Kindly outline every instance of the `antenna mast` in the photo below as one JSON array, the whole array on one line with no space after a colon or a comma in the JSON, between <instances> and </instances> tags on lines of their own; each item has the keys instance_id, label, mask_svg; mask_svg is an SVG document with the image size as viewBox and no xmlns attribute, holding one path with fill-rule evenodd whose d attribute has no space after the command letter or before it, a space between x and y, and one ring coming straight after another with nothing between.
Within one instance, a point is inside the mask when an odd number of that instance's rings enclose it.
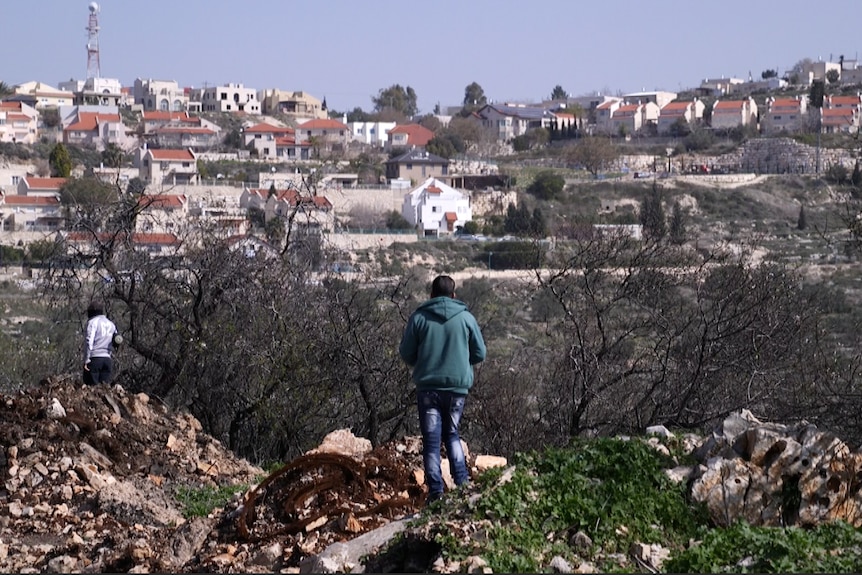
<instances>
[{"instance_id":1,"label":"antenna mast","mask_svg":"<svg viewBox=\"0 0 862 575\"><path fill-rule=\"evenodd\" d=\"M100 60L98 35L99 31L98 15L100 8L96 2L89 3L89 16L88 25L86 29L88 33L87 50L87 78L100 78Z\"/></svg>"}]
</instances>

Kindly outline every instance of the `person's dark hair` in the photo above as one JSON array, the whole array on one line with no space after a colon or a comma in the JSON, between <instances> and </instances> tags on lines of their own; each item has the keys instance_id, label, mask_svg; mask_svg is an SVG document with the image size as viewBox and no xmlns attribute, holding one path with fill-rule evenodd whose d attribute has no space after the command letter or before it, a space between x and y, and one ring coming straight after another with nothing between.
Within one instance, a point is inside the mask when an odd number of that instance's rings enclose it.
<instances>
[{"instance_id":1,"label":"person's dark hair","mask_svg":"<svg viewBox=\"0 0 862 575\"><path fill-rule=\"evenodd\" d=\"M97 300L92 300L88 306L87 311L88 319L99 315L104 315L104 307L103 303Z\"/></svg>"},{"instance_id":2,"label":"person's dark hair","mask_svg":"<svg viewBox=\"0 0 862 575\"><path fill-rule=\"evenodd\" d=\"M432 283L431 292L431 298L444 296L446 297L454 298L455 290L455 281L449 276L442 275L435 278Z\"/></svg>"}]
</instances>

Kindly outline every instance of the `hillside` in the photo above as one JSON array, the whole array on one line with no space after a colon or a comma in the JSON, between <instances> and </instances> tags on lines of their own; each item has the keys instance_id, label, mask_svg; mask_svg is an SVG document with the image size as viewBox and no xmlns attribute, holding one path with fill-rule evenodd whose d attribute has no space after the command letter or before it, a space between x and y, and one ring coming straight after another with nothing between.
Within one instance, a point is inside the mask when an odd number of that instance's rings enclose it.
<instances>
[{"instance_id":1,"label":"hillside","mask_svg":"<svg viewBox=\"0 0 862 575\"><path fill-rule=\"evenodd\" d=\"M732 416L709 436L676 436L658 427L650 439L583 440L569 449L520 455L515 466L483 472L476 455L470 456L475 481L418 515L422 502L420 441L408 438L376 448L344 431L331 434L319 447L269 474L237 458L201 431L198 420L115 386L82 387L70 376L50 378L32 390L0 398L0 439L6 447L0 460L5 482L0 503L0 569L7 572L306 572L355 570L411 572L669 571L858 571L862 566L858 552L862 537L851 525L862 524L862 499L855 474L862 458L836 438L807 424L781 425L762 423L746 411ZM234 492L233 497L203 502L203 496Z\"/></svg>"}]
</instances>

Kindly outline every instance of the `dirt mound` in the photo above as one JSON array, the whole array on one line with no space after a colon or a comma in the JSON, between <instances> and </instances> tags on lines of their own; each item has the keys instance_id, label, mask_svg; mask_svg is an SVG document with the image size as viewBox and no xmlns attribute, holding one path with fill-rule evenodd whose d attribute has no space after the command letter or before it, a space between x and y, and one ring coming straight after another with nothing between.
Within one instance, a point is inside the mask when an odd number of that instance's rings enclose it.
<instances>
[{"instance_id":1,"label":"dirt mound","mask_svg":"<svg viewBox=\"0 0 862 575\"><path fill-rule=\"evenodd\" d=\"M420 442L413 438L372 450L348 432L337 432L334 444L325 444L266 477L262 470L237 457L202 430L199 422L188 413L176 412L143 394L131 394L119 386L83 387L74 376L58 376L42 382L39 387L11 396L0 396L0 467L4 482L0 495L0 569L4 572L83 572L126 571L217 572L294 570L302 558L319 552L332 542L348 540L416 510L423 497ZM207 517L187 520L177 499L180 489L244 485L252 487L236 496L231 503Z\"/></svg>"}]
</instances>

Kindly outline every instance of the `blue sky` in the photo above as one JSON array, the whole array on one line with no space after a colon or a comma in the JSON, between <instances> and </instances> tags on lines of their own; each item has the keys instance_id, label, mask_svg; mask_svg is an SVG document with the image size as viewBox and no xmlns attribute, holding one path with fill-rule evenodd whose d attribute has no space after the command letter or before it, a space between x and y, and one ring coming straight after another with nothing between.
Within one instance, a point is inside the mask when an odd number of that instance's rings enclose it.
<instances>
[{"instance_id":1,"label":"blue sky","mask_svg":"<svg viewBox=\"0 0 862 575\"><path fill-rule=\"evenodd\" d=\"M537 101L548 96L556 84L575 96L598 91L611 94L657 89L676 91L697 85L704 77L759 77L762 70L777 68L780 74L802 58L862 58L862 0L832 0L823 4L810 0L619 0L612 2L569 0L428 0L241 0L104 0L99 3L101 74L131 86L136 77L174 80L187 87L240 82L255 89L274 88L305 91L326 100L332 110L372 109L371 97L395 83L415 89L420 111L429 113L437 102L444 106L461 104L466 86L475 80L494 101ZM54 85L64 80L86 78L87 0L1 0L0 17L4 22L0 80L12 85L35 79Z\"/></svg>"}]
</instances>

